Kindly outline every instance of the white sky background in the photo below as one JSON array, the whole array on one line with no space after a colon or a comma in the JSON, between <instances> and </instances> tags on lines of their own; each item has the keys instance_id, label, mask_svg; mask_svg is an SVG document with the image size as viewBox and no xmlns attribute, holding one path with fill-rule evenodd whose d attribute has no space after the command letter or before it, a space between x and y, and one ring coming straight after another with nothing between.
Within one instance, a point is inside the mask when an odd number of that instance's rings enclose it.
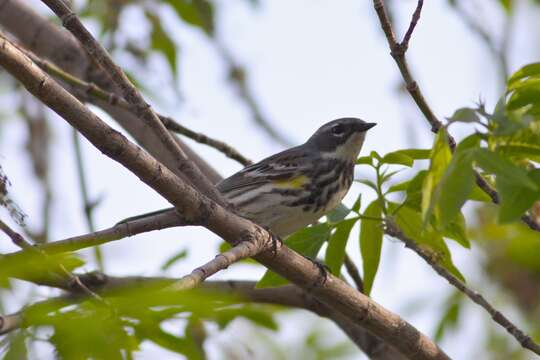
<instances>
[{"instance_id":1,"label":"white sky background","mask_svg":"<svg viewBox=\"0 0 540 360\"><path fill-rule=\"evenodd\" d=\"M296 143L304 142L321 124L338 117L355 116L378 124L368 135L363 154L375 149L382 154L404 147L430 147L433 138L426 121L407 96L399 93L400 78L370 1L263 1L258 11L242 1L221 0L218 31L224 43L248 70L250 86L266 115L278 129ZM153 91L156 107L191 128L227 142L251 159L258 160L282 149L257 126L226 80L225 68L211 45L200 32L178 23L170 12L163 12L165 28L172 31L179 46L180 78L183 99L180 103L170 86L161 80L168 70L163 59L155 58L155 72L139 77ZM408 59L420 86L438 117L449 116L459 107L472 105L481 95L491 108L499 93L499 78L490 55L484 46L463 24L443 0L425 1L422 17L410 44ZM400 315L431 337L445 297L452 289L419 258L399 244L386 239L372 296L378 302ZM179 228L144 234L104 246L107 273L118 275L155 275L168 257L184 248L189 248L189 257L166 273L171 276L181 276L214 256L219 242L216 236L200 228ZM124 169L85 142L84 153L92 197L103 195L103 200L95 214L98 229L108 227L123 218L167 206L166 202ZM62 119L54 118L53 166L54 202L51 239L58 239L86 232L77 183L70 129ZM24 146L25 128L21 121L9 121L1 128L0 160L12 183L11 194L29 216L28 224L39 224L39 189L33 179ZM441 345L454 359L466 359L478 354L482 337L479 332L489 317L475 306L468 306L459 334L447 338ZM529 45L536 43L538 10L521 1L515 34L511 49L512 71L521 65L538 59L538 50ZM456 264L473 286L484 289L485 284L473 281L479 279L477 255L450 244ZM225 177L239 170L240 166L217 152L204 146L193 145ZM217 279L258 279L264 269L246 265L237 265L213 277ZM296 335L296 328L323 324L293 316L283 317L284 329L279 336L285 344ZM500 29L501 17L492 0L479 2L487 29ZM393 9L401 35L408 24L416 1L393 1L400 4ZM135 37L145 26L139 14L133 11L126 14L126 29ZM354 186L345 202L350 205L360 190L364 195L364 206L374 197L365 187ZM352 236L348 253L359 261L358 236ZM164 352L151 345L139 357L148 360ZM23 297L19 295L8 304L16 311ZM222 340L243 326L235 323L228 333L218 337ZM16 250L3 238L0 251ZM220 359L218 346L210 346L211 354ZM358 178L366 176L364 167L355 173ZM489 298L496 299L497 289L490 289ZM454 135L471 129L452 128ZM90 263L84 270L95 269Z\"/></svg>"}]
</instances>

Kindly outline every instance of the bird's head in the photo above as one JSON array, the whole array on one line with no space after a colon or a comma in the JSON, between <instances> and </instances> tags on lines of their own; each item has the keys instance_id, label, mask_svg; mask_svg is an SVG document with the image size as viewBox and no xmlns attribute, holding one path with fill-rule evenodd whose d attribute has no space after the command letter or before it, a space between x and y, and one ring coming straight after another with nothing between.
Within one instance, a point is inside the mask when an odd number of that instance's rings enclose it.
<instances>
[{"instance_id":1,"label":"bird's head","mask_svg":"<svg viewBox=\"0 0 540 360\"><path fill-rule=\"evenodd\" d=\"M357 118L341 118L325 124L318 129L308 140L305 144L330 157L348 161L355 161L360 151L364 141L367 130L376 125L375 123L369 123Z\"/></svg>"}]
</instances>

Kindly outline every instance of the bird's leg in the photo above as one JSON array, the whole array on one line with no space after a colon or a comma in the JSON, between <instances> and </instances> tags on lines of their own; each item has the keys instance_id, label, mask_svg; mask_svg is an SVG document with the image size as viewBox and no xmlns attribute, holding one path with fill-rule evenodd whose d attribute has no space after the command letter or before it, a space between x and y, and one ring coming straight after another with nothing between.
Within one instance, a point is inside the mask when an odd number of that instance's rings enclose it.
<instances>
[{"instance_id":1,"label":"bird's leg","mask_svg":"<svg viewBox=\"0 0 540 360\"><path fill-rule=\"evenodd\" d=\"M280 237L276 235L271 231L269 227L265 226L262 227L270 234L270 235L272 243L272 250L274 257L277 255L278 245L278 243L280 248L283 244L283 240Z\"/></svg>"},{"instance_id":2,"label":"bird's leg","mask_svg":"<svg viewBox=\"0 0 540 360\"><path fill-rule=\"evenodd\" d=\"M313 259L307 256L303 255L306 259L312 262L319 270L321 276L321 280L316 281L313 285L313 287L319 286L325 284L331 271L330 269L324 262L317 259Z\"/></svg>"}]
</instances>

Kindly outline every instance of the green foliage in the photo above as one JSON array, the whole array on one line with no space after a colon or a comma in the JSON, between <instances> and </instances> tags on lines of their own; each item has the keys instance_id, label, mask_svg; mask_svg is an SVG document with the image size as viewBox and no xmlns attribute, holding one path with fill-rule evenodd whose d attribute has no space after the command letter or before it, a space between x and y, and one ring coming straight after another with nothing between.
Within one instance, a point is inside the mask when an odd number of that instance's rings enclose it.
<instances>
[{"instance_id":1,"label":"green foliage","mask_svg":"<svg viewBox=\"0 0 540 360\"><path fill-rule=\"evenodd\" d=\"M352 229L358 220L358 218L354 218L352 219L344 220L337 224L335 228L335 232L329 237L325 258L325 263L330 269L332 274L339 276L345 257L345 252L348 238Z\"/></svg>"},{"instance_id":2,"label":"green foliage","mask_svg":"<svg viewBox=\"0 0 540 360\"><path fill-rule=\"evenodd\" d=\"M459 319L462 307L463 294L458 291L454 291L446 300L444 306L443 314L436 327L434 338L435 341L440 342L448 331L456 329L458 324Z\"/></svg>"},{"instance_id":3,"label":"green foliage","mask_svg":"<svg viewBox=\"0 0 540 360\"><path fill-rule=\"evenodd\" d=\"M381 221L373 220L363 219L361 224L360 237L360 247L363 263L363 270L364 292L367 296L370 294L377 271L380 259L382 245L383 233L382 225ZM377 199L370 204L365 210L363 215L367 217L380 217L382 213L382 208L379 200Z\"/></svg>"},{"instance_id":4,"label":"green foliage","mask_svg":"<svg viewBox=\"0 0 540 360\"><path fill-rule=\"evenodd\" d=\"M161 270L164 271L168 270L169 268L181 260L185 259L188 254L188 250L184 249L179 252L168 258L161 267Z\"/></svg>"},{"instance_id":5,"label":"green foliage","mask_svg":"<svg viewBox=\"0 0 540 360\"><path fill-rule=\"evenodd\" d=\"M151 48L163 54L167 60L172 71L176 76L177 72L177 55L176 46L173 40L169 36L167 32L162 28L160 19L151 13L146 12L147 17L150 21L152 25L152 28L150 36L151 40Z\"/></svg>"},{"instance_id":6,"label":"green foliage","mask_svg":"<svg viewBox=\"0 0 540 360\"><path fill-rule=\"evenodd\" d=\"M309 258L315 259L324 242L326 242L330 236L331 226L326 223L321 223L302 229L291 235L285 240L285 244L292 249ZM257 284L257 288L275 287L283 285L288 283L287 280L272 271L268 270Z\"/></svg>"}]
</instances>

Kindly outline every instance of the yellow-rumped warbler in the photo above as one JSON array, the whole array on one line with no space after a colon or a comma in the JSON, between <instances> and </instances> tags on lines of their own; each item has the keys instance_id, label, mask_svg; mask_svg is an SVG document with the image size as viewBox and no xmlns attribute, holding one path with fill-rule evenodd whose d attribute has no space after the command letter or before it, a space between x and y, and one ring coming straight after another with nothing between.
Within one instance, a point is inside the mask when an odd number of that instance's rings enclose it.
<instances>
[{"instance_id":1,"label":"yellow-rumped warbler","mask_svg":"<svg viewBox=\"0 0 540 360\"><path fill-rule=\"evenodd\" d=\"M366 131L376 125L356 118L340 118L322 126L302 145L285 150L247 167L218 183L217 188L239 215L243 216L268 229L274 234L282 238L314 222L335 208L347 193L352 183L354 165L363 144ZM144 217L171 210L166 209L124 220Z\"/></svg>"}]
</instances>

